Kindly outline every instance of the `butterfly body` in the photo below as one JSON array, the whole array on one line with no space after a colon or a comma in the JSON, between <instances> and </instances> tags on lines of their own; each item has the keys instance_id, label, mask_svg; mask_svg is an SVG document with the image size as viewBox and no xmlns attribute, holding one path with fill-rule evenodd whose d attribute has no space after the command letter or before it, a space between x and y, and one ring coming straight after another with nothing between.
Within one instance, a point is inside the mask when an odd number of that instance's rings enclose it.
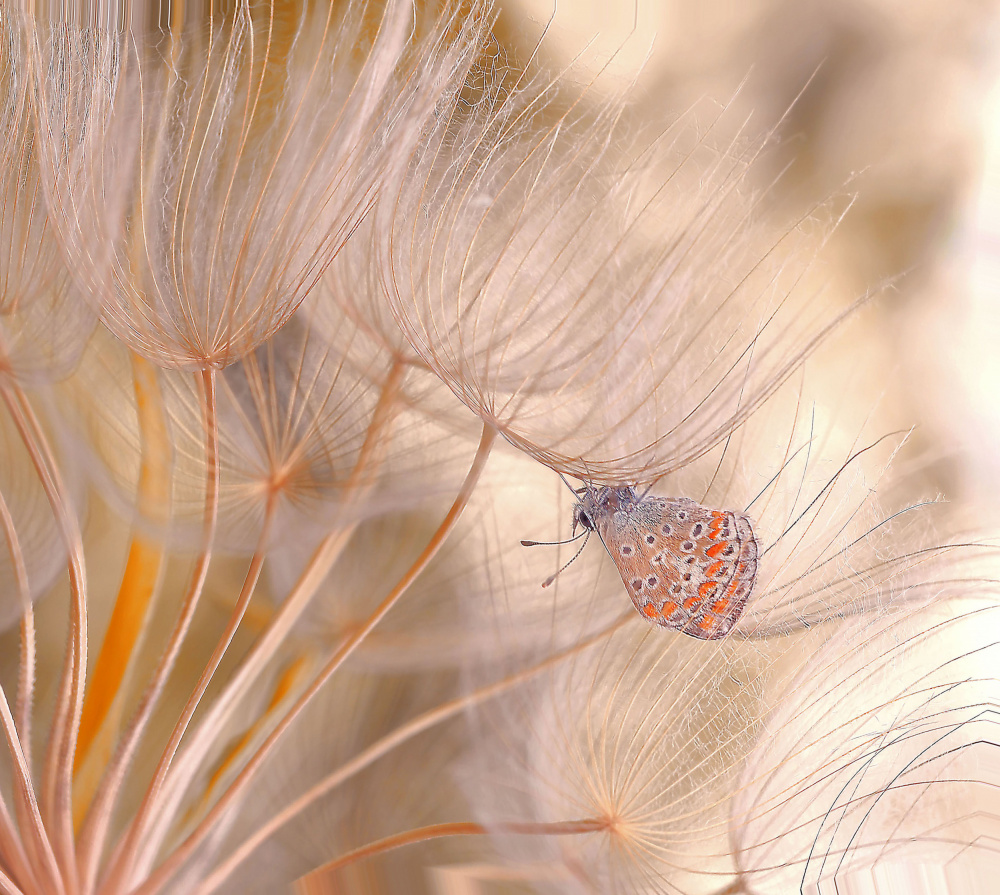
<instances>
[{"instance_id":1,"label":"butterfly body","mask_svg":"<svg viewBox=\"0 0 1000 895\"><path fill-rule=\"evenodd\" d=\"M737 622L753 589L757 569L758 547L750 519L741 513L709 509L687 498L639 497L633 487L586 488L574 510L574 524L598 533L620 574L634 606L648 621L707 641L724 637Z\"/></svg>"}]
</instances>

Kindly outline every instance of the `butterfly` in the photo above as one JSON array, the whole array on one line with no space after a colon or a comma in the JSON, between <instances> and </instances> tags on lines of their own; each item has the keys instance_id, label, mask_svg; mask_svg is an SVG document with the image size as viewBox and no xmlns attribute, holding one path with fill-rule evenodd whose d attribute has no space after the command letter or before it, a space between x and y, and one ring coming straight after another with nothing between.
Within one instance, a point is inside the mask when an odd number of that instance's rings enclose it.
<instances>
[{"instance_id":1,"label":"butterfly","mask_svg":"<svg viewBox=\"0 0 1000 895\"><path fill-rule=\"evenodd\" d=\"M579 527L598 534L611 557L638 612L651 623L679 631L702 640L716 640L728 634L741 615L752 592L757 570L758 546L750 518L740 512L709 509L688 498L639 497L634 487L581 488L573 516L573 535Z\"/></svg>"}]
</instances>

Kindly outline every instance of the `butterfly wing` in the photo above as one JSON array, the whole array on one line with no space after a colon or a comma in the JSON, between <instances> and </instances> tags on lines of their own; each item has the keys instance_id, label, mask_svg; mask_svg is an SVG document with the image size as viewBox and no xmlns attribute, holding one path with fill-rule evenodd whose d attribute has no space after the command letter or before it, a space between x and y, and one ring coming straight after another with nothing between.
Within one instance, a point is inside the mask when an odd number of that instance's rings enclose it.
<instances>
[{"instance_id":1,"label":"butterfly wing","mask_svg":"<svg viewBox=\"0 0 1000 895\"><path fill-rule=\"evenodd\" d=\"M631 503L623 502L616 511L600 516L597 527L637 610L650 622L706 640L720 639L732 629L745 607L753 587L757 569L758 546L749 517L729 511L710 510L688 499L649 498Z\"/></svg>"}]
</instances>

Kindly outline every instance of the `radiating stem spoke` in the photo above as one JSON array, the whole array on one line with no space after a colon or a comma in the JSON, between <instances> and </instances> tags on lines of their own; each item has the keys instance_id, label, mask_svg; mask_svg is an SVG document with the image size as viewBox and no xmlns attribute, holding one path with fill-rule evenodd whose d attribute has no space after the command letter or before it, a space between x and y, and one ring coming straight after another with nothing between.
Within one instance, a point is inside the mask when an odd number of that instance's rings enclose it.
<instances>
[{"instance_id":1,"label":"radiating stem spoke","mask_svg":"<svg viewBox=\"0 0 1000 895\"><path fill-rule=\"evenodd\" d=\"M198 826L148 878L132 892L136 895L151 895L159 890L203 840L214 824L244 790L274 746L320 689L398 601L443 545L463 512L482 473L497 434L491 427L485 426L474 461L449 511L421 554L370 616L335 652L314 681L299 698Z\"/></svg>"},{"instance_id":2,"label":"radiating stem spoke","mask_svg":"<svg viewBox=\"0 0 1000 895\"><path fill-rule=\"evenodd\" d=\"M501 823L486 825L474 822L456 822L435 824L409 830L389 836L353 850L313 871L298 881L299 886L308 887L310 880L329 875L350 864L405 846L440 838L473 835L490 835L562 836L594 833L606 828L607 822L595 819L552 823Z\"/></svg>"}]
</instances>

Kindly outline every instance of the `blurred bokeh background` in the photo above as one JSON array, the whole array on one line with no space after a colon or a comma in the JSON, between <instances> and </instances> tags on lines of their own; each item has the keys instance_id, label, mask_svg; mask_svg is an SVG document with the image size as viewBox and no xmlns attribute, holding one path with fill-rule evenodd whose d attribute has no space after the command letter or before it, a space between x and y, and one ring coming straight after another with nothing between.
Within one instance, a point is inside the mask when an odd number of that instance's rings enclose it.
<instances>
[{"instance_id":1,"label":"blurred bokeh background","mask_svg":"<svg viewBox=\"0 0 1000 895\"><path fill-rule=\"evenodd\" d=\"M914 428L910 451L929 490L961 506L969 527L997 522L1000 499L1000 282L997 278L1000 216L1000 83L998 9L995 3L936 0L762 0L758 2L651 0L615 4L594 0L511 0L503 3L497 34L503 50L520 63L536 52L541 64L557 69L582 62L609 91L631 84L634 116L647 127L663 127L690 109L707 124L723 105L728 108L714 127L753 136L775 130L771 144L750 175L756 188L768 191L768 213L795 220L812 214L819 229L832 225L836 213L823 205L853 203L823 248L814 277L826 300L844 306L868 292L880 293L844 343L817 363L827 365L831 394L841 394L848 374L888 427Z\"/></svg>"}]
</instances>

